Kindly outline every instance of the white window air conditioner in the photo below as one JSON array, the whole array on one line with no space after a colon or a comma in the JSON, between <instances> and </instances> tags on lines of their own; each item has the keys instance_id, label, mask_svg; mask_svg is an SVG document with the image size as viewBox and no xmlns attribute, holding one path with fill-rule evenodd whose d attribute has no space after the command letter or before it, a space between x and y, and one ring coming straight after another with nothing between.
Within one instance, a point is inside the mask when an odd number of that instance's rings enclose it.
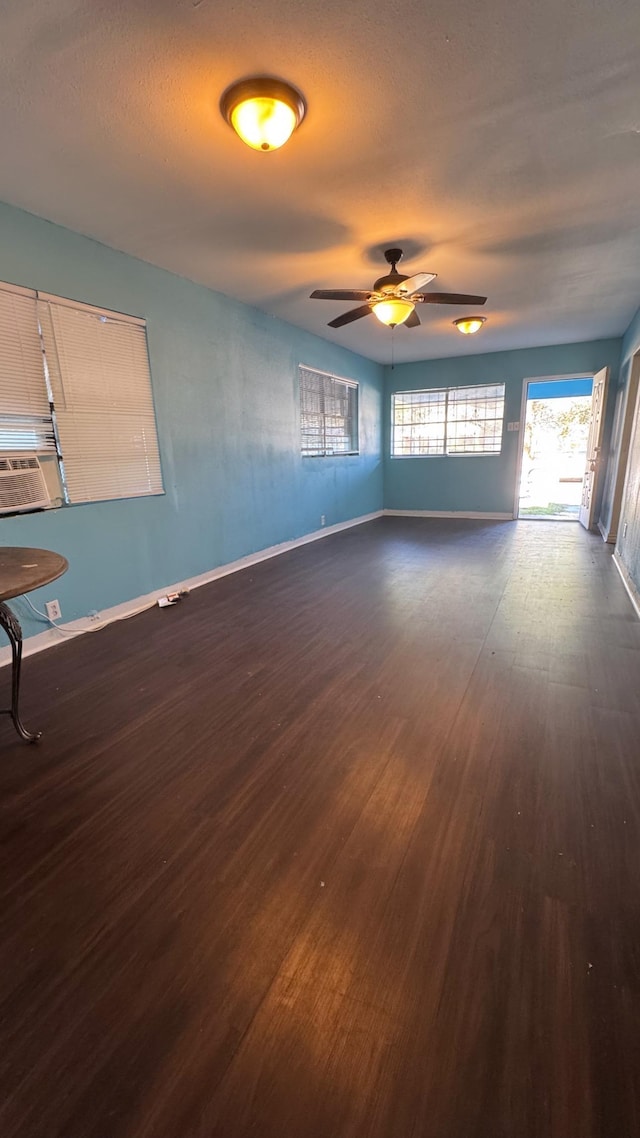
<instances>
[{"instance_id":1,"label":"white window air conditioner","mask_svg":"<svg viewBox=\"0 0 640 1138\"><path fill-rule=\"evenodd\" d=\"M49 506L50 500L40 462L37 456L32 454L9 454L0 455L0 515L13 512Z\"/></svg>"}]
</instances>

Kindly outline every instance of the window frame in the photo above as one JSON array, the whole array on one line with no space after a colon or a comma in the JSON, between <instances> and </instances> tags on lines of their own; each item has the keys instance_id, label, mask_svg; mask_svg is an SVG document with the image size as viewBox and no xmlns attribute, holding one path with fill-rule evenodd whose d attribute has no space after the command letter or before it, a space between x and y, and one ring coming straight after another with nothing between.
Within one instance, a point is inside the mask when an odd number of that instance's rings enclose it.
<instances>
[{"instance_id":1,"label":"window frame","mask_svg":"<svg viewBox=\"0 0 640 1138\"><path fill-rule=\"evenodd\" d=\"M444 387L405 389L392 392L390 411L390 458L395 459L470 458L496 458L502 456L504 443L506 386L505 381L496 383L470 384L461 384ZM502 412L499 448L495 450L447 450L449 423L456 420L449 420L449 393L464 390L485 390L489 388L502 388ZM442 450L422 453L396 453L394 449L396 424L395 419L395 402L397 396L414 396L423 394L428 395L444 394L445 412L443 422L444 437ZM465 422L472 420L461 420Z\"/></svg>"},{"instance_id":2,"label":"window frame","mask_svg":"<svg viewBox=\"0 0 640 1138\"><path fill-rule=\"evenodd\" d=\"M360 400L360 385L358 381L329 372L323 370L304 363L298 363L298 394L300 453L301 458L306 459L321 458L338 458L357 457L360 453L360 437L359 422ZM327 437L326 424L327 415L326 410L319 412L323 417L323 429L324 448L312 451L304 449L305 437L303 433L303 371L329 380L333 383L354 392L353 400L355 404L351 416L351 431L349 437L351 449L335 450L327 447L326 442ZM345 429L345 438L347 433Z\"/></svg>"}]
</instances>

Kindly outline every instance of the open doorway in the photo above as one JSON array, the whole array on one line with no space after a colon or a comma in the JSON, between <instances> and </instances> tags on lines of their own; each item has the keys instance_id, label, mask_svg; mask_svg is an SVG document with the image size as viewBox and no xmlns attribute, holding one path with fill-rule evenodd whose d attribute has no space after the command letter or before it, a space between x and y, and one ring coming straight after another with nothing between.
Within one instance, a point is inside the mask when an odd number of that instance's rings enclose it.
<instances>
[{"instance_id":1,"label":"open doorway","mask_svg":"<svg viewBox=\"0 0 640 1138\"><path fill-rule=\"evenodd\" d=\"M592 406L593 378L585 377L531 381L526 382L523 424L523 450L518 502L518 518L579 521L587 459Z\"/></svg>"}]
</instances>

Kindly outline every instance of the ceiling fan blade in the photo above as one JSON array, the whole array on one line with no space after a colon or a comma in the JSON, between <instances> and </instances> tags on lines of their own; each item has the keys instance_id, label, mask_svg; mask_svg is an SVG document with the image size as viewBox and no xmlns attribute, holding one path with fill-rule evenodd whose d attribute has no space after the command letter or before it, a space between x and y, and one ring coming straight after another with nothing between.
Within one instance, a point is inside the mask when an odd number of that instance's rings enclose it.
<instances>
[{"instance_id":1,"label":"ceiling fan blade","mask_svg":"<svg viewBox=\"0 0 640 1138\"><path fill-rule=\"evenodd\" d=\"M463 294L449 293L435 293L414 294L414 299L425 303L440 304L458 304L483 305L486 301L486 297Z\"/></svg>"},{"instance_id":2,"label":"ceiling fan blade","mask_svg":"<svg viewBox=\"0 0 640 1138\"><path fill-rule=\"evenodd\" d=\"M353 309L330 321L328 327L338 328L351 322L359 319L371 313L371 306L367 304L357 308Z\"/></svg>"},{"instance_id":3,"label":"ceiling fan blade","mask_svg":"<svg viewBox=\"0 0 640 1138\"><path fill-rule=\"evenodd\" d=\"M310 294L310 298L330 300L347 300L360 301L368 300L372 295L370 291L356 290L315 290Z\"/></svg>"},{"instance_id":4,"label":"ceiling fan blade","mask_svg":"<svg viewBox=\"0 0 640 1138\"><path fill-rule=\"evenodd\" d=\"M414 309L407 319L404 321L402 326L409 328L413 327L420 326L421 322L417 311Z\"/></svg>"},{"instance_id":5,"label":"ceiling fan blade","mask_svg":"<svg viewBox=\"0 0 640 1138\"><path fill-rule=\"evenodd\" d=\"M433 280L437 275L433 273L423 273L421 272L413 275L401 283L398 287L398 292L411 294L422 289Z\"/></svg>"}]
</instances>

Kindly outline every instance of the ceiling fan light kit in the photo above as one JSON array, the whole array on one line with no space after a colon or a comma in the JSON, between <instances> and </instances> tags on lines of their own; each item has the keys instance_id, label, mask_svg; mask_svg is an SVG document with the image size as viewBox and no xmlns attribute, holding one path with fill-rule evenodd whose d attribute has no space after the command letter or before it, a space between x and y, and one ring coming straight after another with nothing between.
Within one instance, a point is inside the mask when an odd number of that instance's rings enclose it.
<instances>
[{"instance_id":1,"label":"ceiling fan light kit","mask_svg":"<svg viewBox=\"0 0 640 1138\"><path fill-rule=\"evenodd\" d=\"M220 109L223 117L249 147L265 152L277 149L284 145L301 122L306 112L306 103L302 94L290 84L282 80L266 77L252 77L233 83L223 92L220 102Z\"/></svg>"},{"instance_id":2,"label":"ceiling fan light kit","mask_svg":"<svg viewBox=\"0 0 640 1138\"><path fill-rule=\"evenodd\" d=\"M463 294L424 292L425 286L435 279L436 274L421 272L409 276L397 272L396 266L404 254L401 248L386 249L384 256L391 268L390 272L374 281L373 290L331 289L314 290L311 299L338 300L348 300L365 302L330 321L328 327L338 328L373 313L384 324L392 328L401 324L408 328L417 327L421 322L416 308L418 304L430 304L481 305L486 302L486 297ZM477 331L485 321L484 317L459 318L453 323L466 333Z\"/></svg>"},{"instance_id":3,"label":"ceiling fan light kit","mask_svg":"<svg viewBox=\"0 0 640 1138\"><path fill-rule=\"evenodd\" d=\"M409 299L393 298L377 301L372 306L374 314L380 322L392 328L405 322L415 309L415 304Z\"/></svg>"},{"instance_id":4,"label":"ceiling fan light kit","mask_svg":"<svg viewBox=\"0 0 640 1138\"><path fill-rule=\"evenodd\" d=\"M473 316L475 317L464 317L454 320L453 323L460 333L467 335L477 333L486 321L486 317Z\"/></svg>"}]
</instances>

